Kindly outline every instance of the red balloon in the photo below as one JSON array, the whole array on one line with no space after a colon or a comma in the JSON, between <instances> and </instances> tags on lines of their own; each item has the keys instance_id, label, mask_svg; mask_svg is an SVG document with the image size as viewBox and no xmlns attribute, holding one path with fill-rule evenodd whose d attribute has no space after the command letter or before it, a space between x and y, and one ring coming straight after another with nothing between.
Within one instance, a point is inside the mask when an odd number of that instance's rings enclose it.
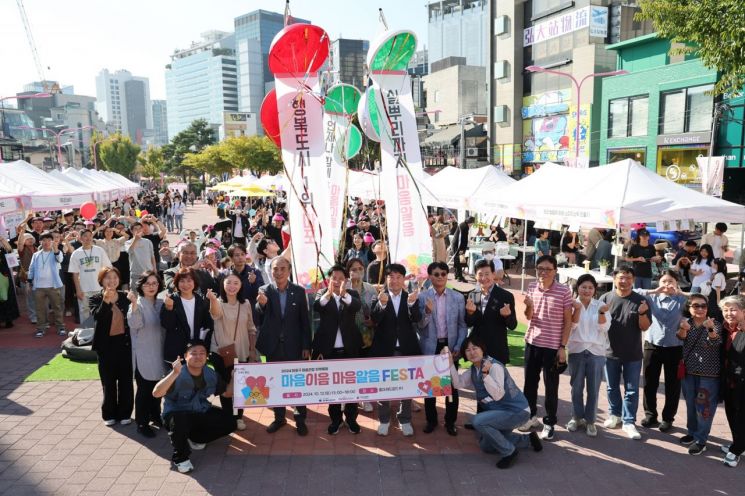
<instances>
[{"instance_id":1,"label":"red balloon","mask_svg":"<svg viewBox=\"0 0 745 496\"><path fill-rule=\"evenodd\" d=\"M328 57L330 45L327 33L320 27L308 24L291 24L282 29L275 37L270 48L268 57L269 69L274 75L283 74L296 74L314 73L322 67Z\"/></svg>"},{"instance_id":2,"label":"red balloon","mask_svg":"<svg viewBox=\"0 0 745 496\"><path fill-rule=\"evenodd\" d=\"M141 210L141 216L145 216L148 215L148 211L146 210Z\"/></svg>"},{"instance_id":3,"label":"red balloon","mask_svg":"<svg viewBox=\"0 0 745 496\"><path fill-rule=\"evenodd\" d=\"M281 148L280 134L280 130L276 92L274 88L264 97L260 111L260 118L266 134L275 144L279 148Z\"/></svg>"},{"instance_id":4,"label":"red balloon","mask_svg":"<svg viewBox=\"0 0 745 496\"><path fill-rule=\"evenodd\" d=\"M83 218L90 220L96 216L97 210L95 203L91 202L84 202L80 207L80 213Z\"/></svg>"}]
</instances>

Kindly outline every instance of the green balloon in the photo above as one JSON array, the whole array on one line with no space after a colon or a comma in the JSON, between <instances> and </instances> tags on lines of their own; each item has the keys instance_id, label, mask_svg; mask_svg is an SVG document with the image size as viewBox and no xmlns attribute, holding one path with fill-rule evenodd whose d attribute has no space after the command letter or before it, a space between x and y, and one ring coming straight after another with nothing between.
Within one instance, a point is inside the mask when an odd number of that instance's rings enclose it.
<instances>
[{"instance_id":1,"label":"green balloon","mask_svg":"<svg viewBox=\"0 0 745 496\"><path fill-rule=\"evenodd\" d=\"M361 93L357 88L351 85L341 83L333 86L327 91L325 99L324 108L325 112L335 114L352 115L357 112L359 102L361 98Z\"/></svg>"},{"instance_id":2,"label":"green balloon","mask_svg":"<svg viewBox=\"0 0 745 496\"><path fill-rule=\"evenodd\" d=\"M380 42L371 59L369 65L371 71L406 71L408 64L415 52L417 43L416 36L413 32L404 30L392 32Z\"/></svg>"}]
</instances>

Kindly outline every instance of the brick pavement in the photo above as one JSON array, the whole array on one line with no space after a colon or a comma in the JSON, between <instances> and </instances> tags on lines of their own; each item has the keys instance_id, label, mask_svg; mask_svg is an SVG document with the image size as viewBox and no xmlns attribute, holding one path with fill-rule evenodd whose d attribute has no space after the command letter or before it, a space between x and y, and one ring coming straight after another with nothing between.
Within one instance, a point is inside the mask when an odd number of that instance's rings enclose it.
<instances>
[{"instance_id":1,"label":"brick pavement","mask_svg":"<svg viewBox=\"0 0 745 496\"><path fill-rule=\"evenodd\" d=\"M404 439L396 428L387 439L375 435L376 423L369 414L362 414L363 433L355 437L346 430L333 437L324 432L329 421L323 407L310 408L308 421L311 435L299 439L290 426L271 436L263 431L273 417L267 409L247 410L248 429L209 445L206 450L192 455L196 471L186 476L170 470L168 437L162 431L152 440L138 436L134 426L106 428L100 419L100 385L96 382L22 382L24 378L59 351L55 343L29 338L26 346L22 318L12 340L8 331L0 330L0 349L4 349L0 367L0 494L15 494L256 494L289 495L350 494L438 494L572 495L591 494L701 494L744 495L745 477L742 466L732 470L721 465L718 446L729 437L723 410L719 407L710 439L709 451L698 457L689 456L677 442L685 417L684 404L681 400L676 427L670 435L642 429L642 441L627 440L620 431L600 430L596 439L558 427L555 441L546 443L543 453L522 450L515 466L504 472L493 467L497 457L479 453L473 433L460 428L458 438L449 437L441 427L431 435L423 435L424 412L414 413L415 437ZM564 423L569 417L569 387L567 374L561 379L559 417ZM463 393L458 423L459 427L476 408L471 394ZM605 419L607 402L601 393L600 422ZM511 374L522 385L522 369L512 367ZM195 214L193 226L203 220Z\"/></svg>"}]
</instances>

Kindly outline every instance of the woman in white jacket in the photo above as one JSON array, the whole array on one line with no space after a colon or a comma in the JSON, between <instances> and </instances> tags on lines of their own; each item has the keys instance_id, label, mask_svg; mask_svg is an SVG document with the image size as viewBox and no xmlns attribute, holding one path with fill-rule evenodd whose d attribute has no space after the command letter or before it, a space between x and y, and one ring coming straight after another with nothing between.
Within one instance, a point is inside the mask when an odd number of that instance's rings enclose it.
<instances>
[{"instance_id":1,"label":"woman in white jacket","mask_svg":"<svg viewBox=\"0 0 745 496\"><path fill-rule=\"evenodd\" d=\"M580 427L585 427L588 436L594 437L598 434L595 424L599 390L609 344L608 332L611 323L609 318L605 315L609 307L594 298L597 290L597 282L591 274L584 274L577 279L576 290L578 296L573 305L572 329L567 345L568 360L571 378L572 417L566 427L568 431L574 432ZM587 390L587 399L584 399L585 386Z\"/></svg>"}]
</instances>

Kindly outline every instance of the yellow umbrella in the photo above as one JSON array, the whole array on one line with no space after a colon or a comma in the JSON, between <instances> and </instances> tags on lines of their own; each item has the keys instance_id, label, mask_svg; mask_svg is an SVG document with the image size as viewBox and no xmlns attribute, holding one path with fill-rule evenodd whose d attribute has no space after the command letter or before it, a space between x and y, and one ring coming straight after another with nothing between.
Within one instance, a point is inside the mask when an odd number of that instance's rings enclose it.
<instances>
[{"instance_id":1,"label":"yellow umbrella","mask_svg":"<svg viewBox=\"0 0 745 496\"><path fill-rule=\"evenodd\" d=\"M246 186L235 188L231 191L231 196L259 197L275 196L275 194L260 187L261 186L251 185L250 186Z\"/></svg>"}]
</instances>

